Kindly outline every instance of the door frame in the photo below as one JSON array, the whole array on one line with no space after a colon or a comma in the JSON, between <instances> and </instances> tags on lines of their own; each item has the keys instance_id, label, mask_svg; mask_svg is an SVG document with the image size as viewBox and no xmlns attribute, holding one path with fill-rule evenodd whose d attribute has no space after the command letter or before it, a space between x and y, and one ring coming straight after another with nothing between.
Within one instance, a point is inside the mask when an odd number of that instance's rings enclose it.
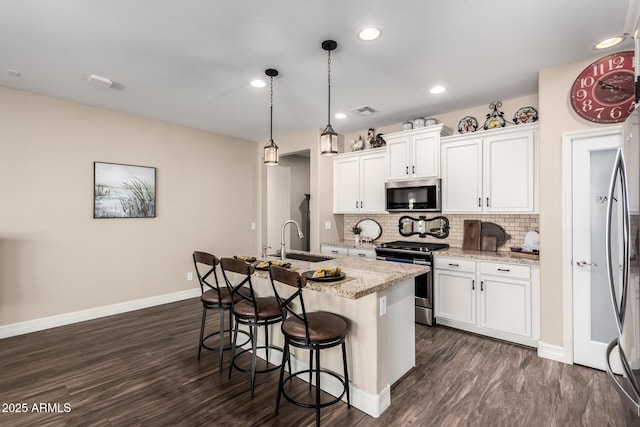
<instances>
[{"instance_id":1,"label":"door frame","mask_svg":"<svg viewBox=\"0 0 640 427\"><path fill-rule=\"evenodd\" d=\"M562 226L563 234L563 339L563 354L556 359L569 364L574 364L573 305L573 277L572 270L573 250L572 246L573 242L573 216L572 201L573 197L572 186L573 169L572 164L572 151L573 143L580 139L616 135L623 137L623 125L615 125L596 129L562 133L562 212L563 222Z\"/></svg>"}]
</instances>

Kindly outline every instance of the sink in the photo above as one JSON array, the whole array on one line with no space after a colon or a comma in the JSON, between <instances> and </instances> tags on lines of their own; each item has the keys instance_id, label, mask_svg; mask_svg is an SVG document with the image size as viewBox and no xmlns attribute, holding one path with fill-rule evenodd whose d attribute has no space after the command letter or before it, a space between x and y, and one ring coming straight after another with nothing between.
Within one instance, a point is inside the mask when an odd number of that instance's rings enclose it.
<instances>
[{"instance_id":1,"label":"sink","mask_svg":"<svg viewBox=\"0 0 640 427\"><path fill-rule=\"evenodd\" d=\"M334 259L334 258L326 256L308 254L300 253L288 253L287 251L286 256L287 259L292 259L310 262L313 262L311 263L326 261ZM274 254L269 256L274 256L279 257L279 254Z\"/></svg>"}]
</instances>

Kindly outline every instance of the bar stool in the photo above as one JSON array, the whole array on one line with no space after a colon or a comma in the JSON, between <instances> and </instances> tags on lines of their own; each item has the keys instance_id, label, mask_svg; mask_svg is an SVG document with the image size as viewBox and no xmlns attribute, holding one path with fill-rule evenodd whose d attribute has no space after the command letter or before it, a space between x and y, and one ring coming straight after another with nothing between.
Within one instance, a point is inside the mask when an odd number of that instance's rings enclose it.
<instances>
[{"instance_id":1,"label":"bar stool","mask_svg":"<svg viewBox=\"0 0 640 427\"><path fill-rule=\"evenodd\" d=\"M254 266L241 260L230 258L222 258L220 264L225 281L232 293L233 304L232 309L235 320L234 332L231 347L231 363L229 369L229 378L231 378L231 372L234 367L242 372L251 373L251 396L254 397L255 379L256 374L270 372L280 368L281 364L269 366L269 356L270 350L284 351L280 348L269 344L269 326L283 321L283 313L275 297L257 297L254 291L251 278L255 271ZM248 326L252 349L245 349L236 354L236 342L240 324ZM251 350L251 368L247 369L238 365L238 357ZM257 368L257 353L258 349L264 349L266 354L265 368ZM259 326L264 328L265 340L264 345L258 346L257 339ZM234 281L228 272L237 273L241 278ZM244 285L248 285L248 290Z\"/></svg>"},{"instance_id":2,"label":"bar stool","mask_svg":"<svg viewBox=\"0 0 640 427\"><path fill-rule=\"evenodd\" d=\"M346 355L345 340L348 327L347 322L341 317L335 314L326 312L306 312L303 296L303 289L306 285L306 280L299 273L281 267L270 266L270 276L272 285L279 303L285 313L286 317L282 324L282 331L285 337L284 356L281 368L276 404L276 414L278 414L281 395L295 405L308 408L315 408L316 414L316 425L320 426L320 409L339 402L346 392L348 408L350 408L350 401L348 371ZM297 377L309 372L309 383L311 388L311 375L315 372L315 403L311 404L296 400L289 396L284 389L284 384ZM320 351L326 349L338 346L342 347L344 378L332 371L320 367ZM321 372L335 377L343 386L342 393L334 399L321 404L321 389L320 376ZM291 373L290 346L310 350L309 369ZM274 281L296 288L295 292L288 298L284 300L279 296ZM289 305L297 299L299 301L301 314L296 313ZM285 379L284 372L285 361L289 367L289 373ZM315 351L315 371L313 357Z\"/></svg>"},{"instance_id":3,"label":"bar stool","mask_svg":"<svg viewBox=\"0 0 640 427\"><path fill-rule=\"evenodd\" d=\"M224 340L225 333L229 333L230 339L233 328L233 319L231 311L232 304L231 293L226 287L220 288L216 271L216 268L220 261L217 257L209 253L194 250L192 258L201 289L201 301L203 306L199 341L198 360L200 360L202 348L215 352L216 349L207 345L206 341L211 337L218 335L219 339L218 347L220 371L222 371L223 357L223 351L231 349L231 344L225 347ZM220 325L219 330L204 336L205 326L207 314L208 310L220 312ZM224 324L225 311L229 313L229 329L225 329ZM214 283L209 282L212 274L214 278ZM247 342L250 340L247 333ZM236 299L241 298L237 295Z\"/></svg>"}]
</instances>

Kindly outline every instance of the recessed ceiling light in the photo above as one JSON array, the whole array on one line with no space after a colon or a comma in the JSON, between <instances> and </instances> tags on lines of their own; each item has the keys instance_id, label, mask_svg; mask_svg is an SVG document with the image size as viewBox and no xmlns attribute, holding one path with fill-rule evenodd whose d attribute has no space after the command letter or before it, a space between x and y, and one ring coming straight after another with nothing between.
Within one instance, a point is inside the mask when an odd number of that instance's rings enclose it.
<instances>
[{"instance_id":1,"label":"recessed ceiling light","mask_svg":"<svg viewBox=\"0 0 640 427\"><path fill-rule=\"evenodd\" d=\"M446 88L443 86L435 86L430 89L430 93L433 94L438 94L442 93L446 91Z\"/></svg>"},{"instance_id":2,"label":"recessed ceiling light","mask_svg":"<svg viewBox=\"0 0 640 427\"><path fill-rule=\"evenodd\" d=\"M621 35L612 37L602 40L598 42L592 46L592 49L598 50L605 49L615 46L619 44L624 40L626 39L626 33L625 35Z\"/></svg>"},{"instance_id":3,"label":"recessed ceiling light","mask_svg":"<svg viewBox=\"0 0 640 427\"><path fill-rule=\"evenodd\" d=\"M346 118L346 114L342 113L336 113L335 116L336 119L342 119Z\"/></svg>"},{"instance_id":4,"label":"recessed ceiling light","mask_svg":"<svg viewBox=\"0 0 640 427\"><path fill-rule=\"evenodd\" d=\"M251 86L258 88L261 88L266 87L266 82L260 79L256 79L251 82Z\"/></svg>"},{"instance_id":5,"label":"recessed ceiling light","mask_svg":"<svg viewBox=\"0 0 640 427\"><path fill-rule=\"evenodd\" d=\"M373 26L368 26L361 28L358 32L358 36L361 40L370 41L374 40L380 37L381 33L381 32L380 28Z\"/></svg>"}]
</instances>

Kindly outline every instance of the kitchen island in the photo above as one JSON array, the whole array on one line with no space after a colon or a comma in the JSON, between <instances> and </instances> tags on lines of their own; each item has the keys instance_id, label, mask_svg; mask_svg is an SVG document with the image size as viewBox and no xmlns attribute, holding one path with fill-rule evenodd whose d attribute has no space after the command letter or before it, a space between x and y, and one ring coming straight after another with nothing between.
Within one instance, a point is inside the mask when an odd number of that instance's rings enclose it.
<instances>
[{"instance_id":1,"label":"kitchen island","mask_svg":"<svg viewBox=\"0 0 640 427\"><path fill-rule=\"evenodd\" d=\"M428 272L430 267L345 257L336 257L331 260L314 263L290 259L292 269L301 272L327 267L340 266L347 277L339 282L322 283L309 281L303 293L306 311L327 311L340 315L348 321L349 331L346 339L351 398L351 405L374 417L378 417L391 403L390 386L415 366L414 280L416 276ZM322 351L321 365L342 375L341 354L339 348ZM256 270L253 281L257 294L272 295L272 291L267 271ZM341 385L330 376L323 376L321 383L323 390L334 395L340 395ZM295 370L308 368L308 352L296 352L292 347L292 362ZM270 332L270 339L275 345L282 346L283 340L279 325L275 325ZM293 289L277 283L278 292L283 296L289 296ZM281 356L278 351L270 354L272 363L279 363ZM267 256L267 261L280 259Z\"/></svg>"}]
</instances>

